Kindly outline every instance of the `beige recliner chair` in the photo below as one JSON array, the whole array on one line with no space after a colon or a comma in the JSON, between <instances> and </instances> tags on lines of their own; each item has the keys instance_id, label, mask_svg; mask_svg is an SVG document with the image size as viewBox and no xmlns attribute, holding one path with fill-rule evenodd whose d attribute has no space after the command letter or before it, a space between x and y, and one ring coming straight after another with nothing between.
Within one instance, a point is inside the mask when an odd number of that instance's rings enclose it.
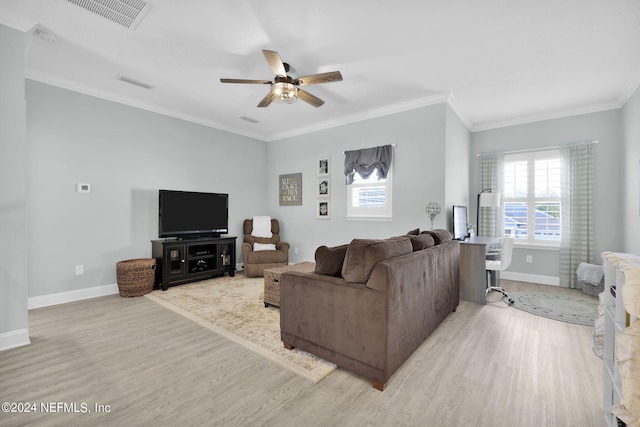
<instances>
[{"instance_id":1,"label":"beige recliner chair","mask_svg":"<svg viewBox=\"0 0 640 427\"><path fill-rule=\"evenodd\" d=\"M289 243L280 241L279 235L280 231L279 222L275 219L271 219L271 238L261 237L255 237L251 235L253 230L253 219L245 219L243 224L244 242L242 246L244 263L244 272L247 277L262 277L265 269L287 265L288 263L288 252L290 247ZM269 250L254 250L254 243L263 244L271 244L275 245L275 249Z\"/></svg>"}]
</instances>

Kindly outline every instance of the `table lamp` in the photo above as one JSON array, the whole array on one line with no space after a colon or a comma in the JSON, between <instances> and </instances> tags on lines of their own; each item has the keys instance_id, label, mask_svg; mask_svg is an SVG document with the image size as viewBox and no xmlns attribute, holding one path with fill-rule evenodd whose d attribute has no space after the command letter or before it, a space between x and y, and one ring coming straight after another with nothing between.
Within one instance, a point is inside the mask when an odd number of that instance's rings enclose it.
<instances>
[{"instance_id":1,"label":"table lamp","mask_svg":"<svg viewBox=\"0 0 640 427\"><path fill-rule=\"evenodd\" d=\"M500 193L494 191L489 189L483 191L478 195L477 212L477 227L478 235L480 235L480 221L479 217L480 213L480 208L495 208L500 207Z\"/></svg>"},{"instance_id":2,"label":"table lamp","mask_svg":"<svg viewBox=\"0 0 640 427\"><path fill-rule=\"evenodd\" d=\"M441 208L439 204L436 202L429 202L426 206L425 211L429 216L431 220L431 229L433 229L433 223L435 216L441 212Z\"/></svg>"}]
</instances>

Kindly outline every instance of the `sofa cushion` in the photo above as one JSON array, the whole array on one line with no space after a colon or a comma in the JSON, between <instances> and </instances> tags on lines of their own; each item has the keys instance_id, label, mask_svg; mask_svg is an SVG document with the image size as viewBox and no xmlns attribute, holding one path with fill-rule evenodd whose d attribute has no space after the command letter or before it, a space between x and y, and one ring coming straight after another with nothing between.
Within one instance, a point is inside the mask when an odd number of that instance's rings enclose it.
<instances>
[{"instance_id":1,"label":"sofa cushion","mask_svg":"<svg viewBox=\"0 0 640 427\"><path fill-rule=\"evenodd\" d=\"M276 245L274 244L269 243L265 244L255 242L253 246L253 250L256 251L275 250L276 250Z\"/></svg>"},{"instance_id":2,"label":"sofa cushion","mask_svg":"<svg viewBox=\"0 0 640 427\"><path fill-rule=\"evenodd\" d=\"M316 264L315 269L315 273L337 277L341 277L341 272L348 246L348 244L334 247L321 246L316 249L315 254L315 260Z\"/></svg>"},{"instance_id":3,"label":"sofa cushion","mask_svg":"<svg viewBox=\"0 0 640 427\"><path fill-rule=\"evenodd\" d=\"M245 263L248 264L285 263L285 265L288 261L288 253L284 251L280 250L269 250L265 251L250 251L245 253L246 259Z\"/></svg>"},{"instance_id":4,"label":"sofa cushion","mask_svg":"<svg viewBox=\"0 0 640 427\"><path fill-rule=\"evenodd\" d=\"M342 277L346 282L355 283L366 283L374 267L379 261L407 254L413 252L413 247L408 237L383 240L361 239L354 239L348 246L342 268Z\"/></svg>"},{"instance_id":5,"label":"sofa cushion","mask_svg":"<svg viewBox=\"0 0 640 427\"><path fill-rule=\"evenodd\" d=\"M412 235L410 239L414 252L417 251L430 248L435 246L435 241L433 237L429 234L423 233L425 234L420 234L416 236Z\"/></svg>"},{"instance_id":6,"label":"sofa cushion","mask_svg":"<svg viewBox=\"0 0 640 427\"><path fill-rule=\"evenodd\" d=\"M424 234L428 234L432 236L435 242L435 246L452 240L452 237L449 231L442 229L436 229L434 230L426 230L421 233Z\"/></svg>"}]
</instances>

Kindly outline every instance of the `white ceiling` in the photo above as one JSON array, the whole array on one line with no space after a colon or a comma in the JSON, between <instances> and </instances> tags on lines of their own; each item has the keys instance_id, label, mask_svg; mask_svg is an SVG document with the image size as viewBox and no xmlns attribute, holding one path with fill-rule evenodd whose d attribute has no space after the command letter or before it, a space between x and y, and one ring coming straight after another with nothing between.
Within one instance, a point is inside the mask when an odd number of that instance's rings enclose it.
<instances>
[{"instance_id":1,"label":"white ceiling","mask_svg":"<svg viewBox=\"0 0 640 427\"><path fill-rule=\"evenodd\" d=\"M153 6L134 31L63 0L0 0L0 23L20 21L36 27L28 33L26 68L28 78L268 141L447 100L472 131L549 118L620 107L640 84L640 0L396 0L392 2L356 0L326 0L319 2L289 0L221 1L201 0L151 0ZM255 107L268 91L268 85L221 84L220 77L273 80L273 74L260 50L277 50L284 61L291 64L294 77L336 70L341 71L344 81L304 88L327 102L319 109L301 101L291 105L272 104L267 108ZM153 89L144 89L115 79L121 75L151 84ZM33 34L36 28L55 37L55 43ZM251 123L240 118L245 116L259 123Z\"/></svg>"}]
</instances>

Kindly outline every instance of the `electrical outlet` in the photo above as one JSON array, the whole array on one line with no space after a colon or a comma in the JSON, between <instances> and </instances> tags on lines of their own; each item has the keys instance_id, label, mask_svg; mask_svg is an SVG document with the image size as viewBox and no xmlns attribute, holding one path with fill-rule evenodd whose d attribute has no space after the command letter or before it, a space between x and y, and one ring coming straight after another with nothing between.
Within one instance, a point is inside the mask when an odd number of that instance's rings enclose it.
<instances>
[{"instance_id":1,"label":"electrical outlet","mask_svg":"<svg viewBox=\"0 0 640 427\"><path fill-rule=\"evenodd\" d=\"M526 258L526 263L531 263L533 262L532 255L527 255Z\"/></svg>"},{"instance_id":2,"label":"electrical outlet","mask_svg":"<svg viewBox=\"0 0 640 427\"><path fill-rule=\"evenodd\" d=\"M83 275L84 273L84 266L82 265L76 265L75 268L76 275Z\"/></svg>"},{"instance_id":3,"label":"electrical outlet","mask_svg":"<svg viewBox=\"0 0 640 427\"><path fill-rule=\"evenodd\" d=\"M297 254L299 253L299 251L298 247L295 247L294 249L294 253Z\"/></svg>"}]
</instances>

